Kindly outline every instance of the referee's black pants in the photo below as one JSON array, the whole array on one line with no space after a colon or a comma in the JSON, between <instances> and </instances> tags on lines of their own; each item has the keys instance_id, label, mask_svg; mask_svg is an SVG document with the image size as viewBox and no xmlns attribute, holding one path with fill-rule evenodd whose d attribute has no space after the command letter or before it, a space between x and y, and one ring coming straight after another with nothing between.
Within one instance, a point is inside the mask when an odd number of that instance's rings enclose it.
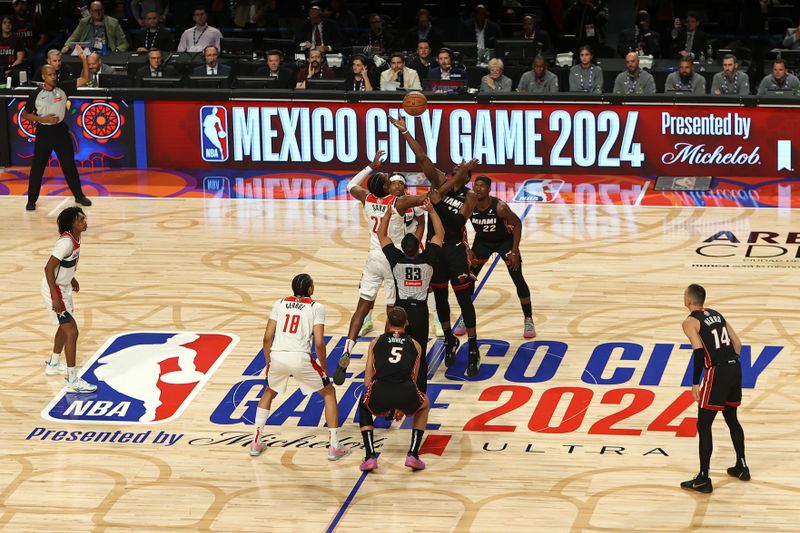
<instances>
[{"instance_id":1,"label":"referee's black pants","mask_svg":"<svg viewBox=\"0 0 800 533\"><path fill-rule=\"evenodd\" d=\"M39 197L43 175L52 151L56 153L67 183L73 195L78 199L83 197L79 174L75 163L74 152L67 125L63 121L54 125L37 125L34 153L29 176L28 203L36 203Z\"/></svg>"},{"instance_id":2,"label":"referee's black pants","mask_svg":"<svg viewBox=\"0 0 800 533\"><path fill-rule=\"evenodd\" d=\"M428 370L427 355L427 349L429 329L429 313L427 300L404 300L398 299L395 305L399 305L406 311L409 324L406 329L407 333L420 344L421 350L421 357L419 370L416 382L418 389L425 394L427 390L427 374Z\"/></svg>"}]
</instances>

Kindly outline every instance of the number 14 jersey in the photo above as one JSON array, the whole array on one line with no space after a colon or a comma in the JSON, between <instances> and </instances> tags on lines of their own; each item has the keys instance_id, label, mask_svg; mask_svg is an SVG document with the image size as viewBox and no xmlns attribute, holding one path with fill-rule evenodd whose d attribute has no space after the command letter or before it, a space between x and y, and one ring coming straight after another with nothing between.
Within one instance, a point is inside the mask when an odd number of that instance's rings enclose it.
<instances>
[{"instance_id":1,"label":"number 14 jersey","mask_svg":"<svg viewBox=\"0 0 800 533\"><path fill-rule=\"evenodd\" d=\"M276 331L271 351L310 353L313 336L313 327L320 324L324 325L326 314L325 307L320 303L310 298L302 298L291 296L275 301L269 318L276 321Z\"/></svg>"}]
</instances>

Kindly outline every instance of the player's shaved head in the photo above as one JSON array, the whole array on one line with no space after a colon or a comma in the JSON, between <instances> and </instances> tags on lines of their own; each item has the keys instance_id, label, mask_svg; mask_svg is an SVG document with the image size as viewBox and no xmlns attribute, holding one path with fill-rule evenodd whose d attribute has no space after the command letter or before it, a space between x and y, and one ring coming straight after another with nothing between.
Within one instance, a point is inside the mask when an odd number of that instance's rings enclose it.
<instances>
[{"instance_id":1,"label":"player's shaved head","mask_svg":"<svg viewBox=\"0 0 800 533\"><path fill-rule=\"evenodd\" d=\"M387 315L390 326L397 327L405 327L407 320L407 314L404 308L396 306L389 309Z\"/></svg>"},{"instance_id":2,"label":"player's shaved head","mask_svg":"<svg viewBox=\"0 0 800 533\"><path fill-rule=\"evenodd\" d=\"M704 304L706 297L706 291L701 285L695 284L691 284L686 288L686 293L691 303L702 306Z\"/></svg>"}]
</instances>

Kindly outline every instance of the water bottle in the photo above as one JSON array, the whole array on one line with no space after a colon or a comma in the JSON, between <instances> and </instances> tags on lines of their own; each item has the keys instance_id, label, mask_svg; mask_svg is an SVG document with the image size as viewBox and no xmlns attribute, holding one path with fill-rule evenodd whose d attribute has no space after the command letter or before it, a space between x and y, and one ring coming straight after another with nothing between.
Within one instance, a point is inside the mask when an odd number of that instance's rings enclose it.
<instances>
[{"instance_id":1,"label":"water bottle","mask_svg":"<svg viewBox=\"0 0 800 533\"><path fill-rule=\"evenodd\" d=\"M714 60L714 53L713 48L711 44L709 44L707 48L707 63L712 64Z\"/></svg>"}]
</instances>

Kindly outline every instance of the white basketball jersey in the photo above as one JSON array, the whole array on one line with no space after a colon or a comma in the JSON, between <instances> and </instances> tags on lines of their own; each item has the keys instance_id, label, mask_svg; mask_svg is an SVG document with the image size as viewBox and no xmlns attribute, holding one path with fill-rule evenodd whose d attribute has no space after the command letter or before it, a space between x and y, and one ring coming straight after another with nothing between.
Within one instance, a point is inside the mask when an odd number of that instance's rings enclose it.
<instances>
[{"instance_id":1,"label":"white basketball jersey","mask_svg":"<svg viewBox=\"0 0 800 533\"><path fill-rule=\"evenodd\" d=\"M398 197L390 194L382 198L379 198L372 194L368 194L364 204L366 218L370 234L370 250L381 250L381 248L377 234L380 223L386 211L388 205L394 205ZM416 221L414 217L417 213L417 208L412 209L408 209L405 214L399 214L395 212L392 216L387 233L395 246L399 248L402 240L406 233L414 232L416 228Z\"/></svg>"},{"instance_id":2,"label":"white basketball jersey","mask_svg":"<svg viewBox=\"0 0 800 533\"><path fill-rule=\"evenodd\" d=\"M313 336L313 327L320 324L324 325L326 312L323 305L309 298L300 298L291 296L279 300L274 304L269 318L276 321L276 331L272 346L272 351L310 353Z\"/></svg>"}]
</instances>

